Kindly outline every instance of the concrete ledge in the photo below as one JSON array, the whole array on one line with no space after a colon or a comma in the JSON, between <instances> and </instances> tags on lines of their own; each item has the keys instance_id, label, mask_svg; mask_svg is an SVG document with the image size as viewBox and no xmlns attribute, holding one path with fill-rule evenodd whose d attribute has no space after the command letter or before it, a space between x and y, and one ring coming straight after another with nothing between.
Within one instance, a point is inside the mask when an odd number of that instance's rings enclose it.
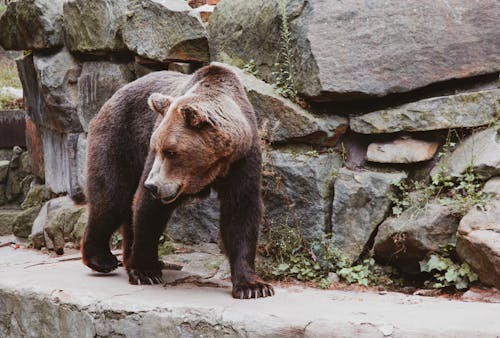
<instances>
[{"instance_id":1,"label":"concrete ledge","mask_svg":"<svg viewBox=\"0 0 500 338\"><path fill-rule=\"evenodd\" d=\"M1 247L0 252L0 337L192 337L196 336L213 337L227 336L236 337L388 337L498 337L500 333L500 304L465 302L389 293L385 294L317 290L297 287L277 290L276 297L241 301L230 298L230 287L201 287L190 284L181 284L177 286L133 286L128 284L124 269L106 276L95 274L82 265L77 255L53 258L32 250ZM164 276L168 278L180 271L165 271Z\"/></svg>"}]
</instances>

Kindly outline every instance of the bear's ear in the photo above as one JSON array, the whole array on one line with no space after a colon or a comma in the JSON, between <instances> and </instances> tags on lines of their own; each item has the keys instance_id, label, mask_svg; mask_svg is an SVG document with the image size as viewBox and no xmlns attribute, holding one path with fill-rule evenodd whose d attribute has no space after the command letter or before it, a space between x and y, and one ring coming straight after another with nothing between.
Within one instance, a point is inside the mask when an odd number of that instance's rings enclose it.
<instances>
[{"instance_id":1,"label":"bear's ear","mask_svg":"<svg viewBox=\"0 0 500 338\"><path fill-rule=\"evenodd\" d=\"M187 105L180 106L180 110L184 116L187 125L193 128L200 129L207 127L213 127L213 122L207 118L207 116L191 106Z\"/></svg>"},{"instance_id":2,"label":"bear's ear","mask_svg":"<svg viewBox=\"0 0 500 338\"><path fill-rule=\"evenodd\" d=\"M173 98L169 96L161 94L162 93L154 93L149 96L148 100L148 104L151 109L162 115L166 114L165 113L168 109L173 100Z\"/></svg>"}]
</instances>

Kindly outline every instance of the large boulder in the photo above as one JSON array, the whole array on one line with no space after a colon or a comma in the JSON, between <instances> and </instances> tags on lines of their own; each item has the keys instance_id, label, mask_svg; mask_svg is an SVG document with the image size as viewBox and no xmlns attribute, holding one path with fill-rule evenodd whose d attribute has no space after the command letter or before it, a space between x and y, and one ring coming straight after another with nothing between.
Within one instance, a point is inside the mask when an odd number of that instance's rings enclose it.
<instances>
[{"instance_id":1,"label":"large boulder","mask_svg":"<svg viewBox=\"0 0 500 338\"><path fill-rule=\"evenodd\" d=\"M319 99L334 98L340 94L349 99L356 95L384 96L390 93L405 92L439 81L497 72L500 64L499 46L500 36L496 14L500 11L500 2L493 0L460 2L452 3L429 0L408 3L394 0L388 1L368 1L285 0L290 37L289 45L295 85L301 94ZM210 20L210 47L213 60L241 66L253 59L261 76L268 81L272 81L279 48L287 48L280 40L281 13L279 1L258 0L254 1L230 0L219 3Z\"/></svg>"},{"instance_id":2,"label":"large boulder","mask_svg":"<svg viewBox=\"0 0 500 338\"><path fill-rule=\"evenodd\" d=\"M21 211L17 214L15 219L12 225L12 233L18 237L24 238L28 238L32 230L33 223L37 216L41 208L40 206L34 206L29 208L28 208Z\"/></svg>"},{"instance_id":3,"label":"large boulder","mask_svg":"<svg viewBox=\"0 0 500 338\"><path fill-rule=\"evenodd\" d=\"M263 193L265 208L264 222L266 227L287 225L292 226L300 226L305 239L316 239L330 229L330 213L333 194L333 187L336 175L341 165L341 158L337 153L331 152L320 153L302 148L288 148L284 149L266 151L263 155Z\"/></svg>"},{"instance_id":4,"label":"large boulder","mask_svg":"<svg viewBox=\"0 0 500 338\"><path fill-rule=\"evenodd\" d=\"M41 126L59 133L72 132L78 132L82 130L77 114L77 103L78 99L77 82L82 67L66 49L63 49L55 54L30 54L17 61L18 68L23 87L28 108L27 112L37 126Z\"/></svg>"},{"instance_id":5,"label":"large boulder","mask_svg":"<svg viewBox=\"0 0 500 338\"><path fill-rule=\"evenodd\" d=\"M398 107L372 112L351 118L350 123L350 128L357 133L367 134L388 133L403 131L422 131L455 128L476 127L490 124L494 119L496 114L500 108L500 88L482 91L430 98L406 104Z\"/></svg>"},{"instance_id":6,"label":"large boulder","mask_svg":"<svg viewBox=\"0 0 500 338\"><path fill-rule=\"evenodd\" d=\"M6 182L10 162L9 160L0 160L0 183L3 183L5 180Z\"/></svg>"},{"instance_id":7,"label":"large boulder","mask_svg":"<svg viewBox=\"0 0 500 338\"><path fill-rule=\"evenodd\" d=\"M79 242L81 238L75 238L74 235L82 236L81 226L79 225L81 217L86 211L86 206L76 206L68 196L63 196L48 201L43 206L33 223L34 223L30 236L33 242L35 248L40 248L43 246L53 249L59 254L64 253L64 246L66 242Z\"/></svg>"},{"instance_id":8,"label":"large boulder","mask_svg":"<svg viewBox=\"0 0 500 338\"><path fill-rule=\"evenodd\" d=\"M55 54L48 55L42 54L35 54L33 58L34 67L37 73L37 77L41 95L42 95L42 113L43 117L47 123L42 125L47 128L62 132L74 132L81 131L81 127L76 112L76 107L78 99L76 84L81 71L81 66L71 54L65 48Z\"/></svg>"},{"instance_id":9,"label":"large boulder","mask_svg":"<svg viewBox=\"0 0 500 338\"><path fill-rule=\"evenodd\" d=\"M461 259L469 263L484 284L495 286L496 288L500 289L500 177L488 180L483 190L484 192L494 194L493 198L483 209L473 208L463 217L458 228L456 250Z\"/></svg>"},{"instance_id":10,"label":"large boulder","mask_svg":"<svg viewBox=\"0 0 500 338\"><path fill-rule=\"evenodd\" d=\"M92 118L97 114L104 103L120 88L129 82L133 80L135 76L129 68L127 64L121 64L109 62L83 62L81 74L78 80L78 97L77 112L79 120L85 131L88 131L88 126Z\"/></svg>"},{"instance_id":11,"label":"large boulder","mask_svg":"<svg viewBox=\"0 0 500 338\"><path fill-rule=\"evenodd\" d=\"M0 45L7 50L32 50L52 48L62 46L63 42L62 16L63 12L63 0L18 0L16 1L10 1L5 13L0 18Z\"/></svg>"},{"instance_id":12,"label":"large boulder","mask_svg":"<svg viewBox=\"0 0 500 338\"><path fill-rule=\"evenodd\" d=\"M388 173L370 171L366 170L358 171L342 168L338 173L334 187L334 196L332 208L331 225L332 241L334 246L340 250L350 264L356 261L363 252L372 234L390 211L391 201L388 196L394 189L393 184L398 183L406 177L405 173L398 172Z\"/></svg>"},{"instance_id":13,"label":"large boulder","mask_svg":"<svg viewBox=\"0 0 500 338\"><path fill-rule=\"evenodd\" d=\"M0 236L13 234L12 233L12 229L15 223L17 216L22 213L22 210L13 208L0 208ZM0 188L0 194L1 192L1 186Z\"/></svg>"},{"instance_id":14,"label":"large boulder","mask_svg":"<svg viewBox=\"0 0 500 338\"><path fill-rule=\"evenodd\" d=\"M67 47L72 51L78 52L103 53L110 51L119 51L125 49L120 30L125 19L127 0L96 0L92 1L82 0L72 0L64 2L64 27Z\"/></svg>"},{"instance_id":15,"label":"large boulder","mask_svg":"<svg viewBox=\"0 0 500 338\"><path fill-rule=\"evenodd\" d=\"M219 201L215 192L213 192L205 199L195 199L187 202L175 210L169 222L165 231L172 240L188 243L213 242L214 243L218 241L219 221Z\"/></svg>"},{"instance_id":16,"label":"large boulder","mask_svg":"<svg viewBox=\"0 0 500 338\"><path fill-rule=\"evenodd\" d=\"M42 130L42 137L44 148L45 180L48 187L55 193L68 193L77 200L82 199L84 191L84 179L85 151L86 137L84 133L78 134L60 134L47 130Z\"/></svg>"},{"instance_id":17,"label":"large boulder","mask_svg":"<svg viewBox=\"0 0 500 338\"><path fill-rule=\"evenodd\" d=\"M184 61L205 62L209 60L207 33L198 13L192 10L184 0L129 0L127 6L126 19L122 29L124 43L128 49L143 57L158 61Z\"/></svg>"},{"instance_id":18,"label":"large boulder","mask_svg":"<svg viewBox=\"0 0 500 338\"><path fill-rule=\"evenodd\" d=\"M471 135L465 140L448 156L444 156L440 162L431 170L431 176L439 173L443 168L447 170L447 174L462 174L470 167L473 169L474 173L484 180L496 175L500 175L500 133L496 128L492 127Z\"/></svg>"},{"instance_id":19,"label":"large boulder","mask_svg":"<svg viewBox=\"0 0 500 338\"><path fill-rule=\"evenodd\" d=\"M30 175L29 154L18 147L14 147L12 154L13 154L9 165L9 169L5 185L5 196L7 201L13 201L21 197L24 192L26 187L29 187L29 183L28 180L33 177Z\"/></svg>"},{"instance_id":20,"label":"large boulder","mask_svg":"<svg viewBox=\"0 0 500 338\"><path fill-rule=\"evenodd\" d=\"M237 68L229 66L239 77L247 93L249 99L252 104L255 111L263 138L272 143L278 143L288 141L295 141L305 143L333 146L343 133L347 130L348 124L347 118L334 115L316 115L309 112L291 101L276 93L272 86L258 79L254 76Z\"/></svg>"},{"instance_id":21,"label":"large boulder","mask_svg":"<svg viewBox=\"0 0 500 338\"><path fill-rule=\"evenodd\" d=\"M456 233L459 221L451 212L449 208L442 205L437 201L433 201L423 206L414 205L405 211L398 217L391 217L387 219L380 225L375 239L374 246L375 257L381 262L392 264L407 273L414 274L420 273L420 267L419 262L427 257L430 253L439 252L448 245L454 245L456 242Z\"/></svg>"}]
</instances>

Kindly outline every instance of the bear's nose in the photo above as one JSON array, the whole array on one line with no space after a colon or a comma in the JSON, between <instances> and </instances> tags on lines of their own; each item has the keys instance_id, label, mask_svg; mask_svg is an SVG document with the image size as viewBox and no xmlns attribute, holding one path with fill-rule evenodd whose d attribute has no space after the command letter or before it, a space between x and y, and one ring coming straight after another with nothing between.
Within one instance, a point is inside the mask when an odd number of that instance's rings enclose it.
<instances>
[{"instance_id":1,"label":"bear's nose","mask_svg":"<svg viewBox=\"0 0 500 338\"><path fill-rule=\"evenodd\" d=\"M156 199L158 195L158 189L156 185L150 184L144 184L144 188L150 192Z\"/></svg>"}]
</instances>

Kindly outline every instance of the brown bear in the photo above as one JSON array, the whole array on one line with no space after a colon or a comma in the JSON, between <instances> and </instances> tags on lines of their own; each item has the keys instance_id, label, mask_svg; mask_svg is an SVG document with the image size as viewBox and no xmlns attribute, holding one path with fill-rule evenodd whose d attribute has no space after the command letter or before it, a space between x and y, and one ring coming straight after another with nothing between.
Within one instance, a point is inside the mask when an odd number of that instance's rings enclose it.
<instances>
[{"instance_id":1,"label":"brown bear","mask_svg":"<svg viewBox=\"0 0 500 338\"><path fill-rule=\"evenodd\" d=\"M109 249L110 236L121 226L124 239L123 244L124 262L131 284L157 284L162 282L162 265L158 256L159 239L173 210L188 198L206 196L212 188L217 192L221 203L220 234L225 252L229 259L233 286L232 295L236 298L255 298L275 295L273 287L256 276L254 264L259 227L262 215L261 188L261 155L255 113L237 76L230 70L220 65L208 65L189 75L166 71L154 72L124 86L109 99L90 123L88 138L87 169L87 200L89 208L89 220L82 243L83 262L95 271L107 273L117 268L119 262Z\"/></svg>"}]
</instances>

